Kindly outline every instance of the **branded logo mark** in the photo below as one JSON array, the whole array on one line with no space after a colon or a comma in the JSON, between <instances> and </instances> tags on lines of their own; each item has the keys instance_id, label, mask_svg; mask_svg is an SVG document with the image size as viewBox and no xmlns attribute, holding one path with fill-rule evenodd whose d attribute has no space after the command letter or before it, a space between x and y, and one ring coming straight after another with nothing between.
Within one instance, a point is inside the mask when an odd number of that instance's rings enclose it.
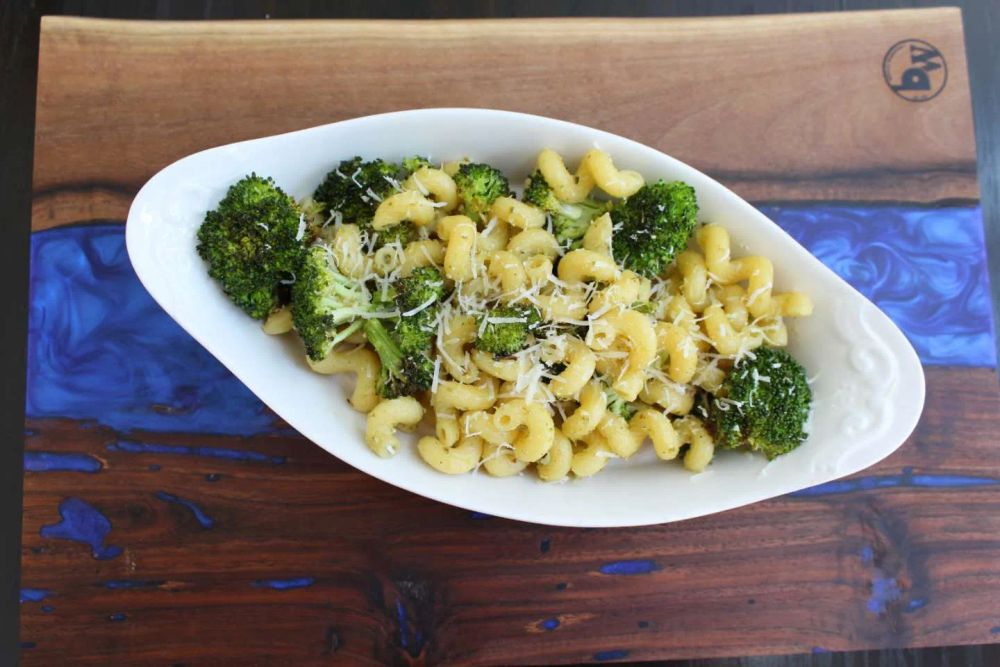
<instances>
[{"instance_id":1,"label":"branded logo mark","mask_svg":"<svg viewBox=\"0 0 1000 667\"><path fill-rule=\"evenodd\" d=\"M896 43L886 53L883 60L883 74L885 82L894 93L903 99L914 102L921 102L929 100L937 96L945 86L947 79L947 64L941 52L928 42L917 39L907 39Z\"/></svg>"}]
</instances>

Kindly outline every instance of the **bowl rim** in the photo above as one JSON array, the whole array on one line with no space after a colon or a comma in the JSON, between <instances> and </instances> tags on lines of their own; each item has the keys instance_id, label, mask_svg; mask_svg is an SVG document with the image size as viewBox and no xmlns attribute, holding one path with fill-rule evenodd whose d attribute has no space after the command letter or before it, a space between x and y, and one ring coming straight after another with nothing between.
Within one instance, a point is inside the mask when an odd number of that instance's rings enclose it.
<instances>
[{"instance_id":1,"label":"bowl rim","mask_svg":"<svg viewBox=\"0 0 1000 667\"><path fill-rule=\"evenodd\" d=\"M788 233L755 207L726 186L694 167L658 149L617 134L565 120L508 110L456 107L429 107L393 111L357 117L211 147L181 158L162 168L143 185L130 206L126 227L126 247L137 276L156 302L191 336L242 382L266 405L312 442L348 465L389 484L433 500L472 511L537 524L579 527L618 527L660 524L708 515L773 498L861 471L889 456L907 440L915 429L922 414L926 391L923 367L912 345L892 322L905 347L898 344L891 347L897 358L917 375L908 379L914 382L913 410L907 410L913 416L897 426L894 437L883 436L884 440L898 440L898 444L879 448L875 457L867 457L864 465L842 473L821 475L822 479L806 484L793 484L784 488L773 479L761 487L764 491L703 511L676 512L671 516L654 516L633 520L612 516L581 516L577 519L547 516L543 513L522 511L516 506L500 512L493 502L481 503L478 498L464 498L460 503L443 493L444 485L429 488L419 480L408 479L406 475L393 476L387 468L379 469L384 460L371 456L359 433L346 439L353 446L360 445L361 454L372 457L367 463L351 453L335 450L296 426L276 407L266 400L231 361L218 354L211 341L189 328L161 298L151 284L154 279L140 249L138 234L145 223L139 220L142 206L166 177L207 155L221 151L235 151L252 145L303 135L336 127L362 126L369 123L384 123L415 116L476 116L515 119L519 122L545 123L574 133L582 131L594 136L596 141L605 138L640 151L653 151L658 159L675 169L690 172L706 183L713 184L731 205L747 208L769 223L770 233L778 233L797 245L814 260L816 270L825 274L825 280L834 279L840 288L871 305L891 323L891 319L852 286L798 244ZM491 479L495 483L505 482Z\"/></svg>"}]
</instances>

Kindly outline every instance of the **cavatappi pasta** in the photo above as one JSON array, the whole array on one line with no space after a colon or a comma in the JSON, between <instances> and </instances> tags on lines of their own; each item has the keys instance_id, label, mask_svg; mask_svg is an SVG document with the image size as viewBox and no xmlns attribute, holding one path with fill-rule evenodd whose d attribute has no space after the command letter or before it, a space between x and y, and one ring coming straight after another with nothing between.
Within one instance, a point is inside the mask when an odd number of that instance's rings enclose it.
<instances>
[{"instance_id":1,"label":"cavatappi pasta","mask_svg":"<svg viewBox=\"0 0 1000 667\"><path fill-rule=\"evenodd\" d=\"M380 360L358 325L309 367L320 374L349 373L356 379L350 405L368 415L365 441L376 456L389 457L406 445L396 436L396 429L423 428L413 447L427 464L446 475L481 472L503 478L532 469L547 483L594 475L615 459L628 459L648 445L657 458L699 473L712 461L716 441L696 397L717 392L735 363L763 345L782 348L788 341L787 318L809 316L813 304L806 294L776 290L772 262L763 256L737 256L724 225L700 220L685 247L677 247L659 272L632 270L615 251L615 237L622 227L614 203L634 196L645 184L642 174L617 168L608 153L589 149L573 173L558 153L546 148L538 155L534 178L543 178L551 190L551 210L508 190L483 203L469 201L463 161L435 165L425 161L404 177L385 177L391 187L381 196L368 189L369 220L353 219L333 201L323 213L312 201L303 205L317 231L314 243L323 245L339 273L363 286L362 292L369 300L419 269L434 267L441 273L444 295L433 304L428 355L434 371L429 387L412 395L380 396ZM479 345L489 330L525 324L529 328L522 344L507 354L493 353ZM589 205L601 208L571 243L553 220L553 210L567 212L557 222ZM295 328L291 309L275 309L263 325L268 334L283 334ZM365 315L390 320L416 315L418 309L381 308L385 312ZM402 224L410 225L411 237L378 240ZM498 307L519 314L496 317Z\"/></svg>"}]
</instances>

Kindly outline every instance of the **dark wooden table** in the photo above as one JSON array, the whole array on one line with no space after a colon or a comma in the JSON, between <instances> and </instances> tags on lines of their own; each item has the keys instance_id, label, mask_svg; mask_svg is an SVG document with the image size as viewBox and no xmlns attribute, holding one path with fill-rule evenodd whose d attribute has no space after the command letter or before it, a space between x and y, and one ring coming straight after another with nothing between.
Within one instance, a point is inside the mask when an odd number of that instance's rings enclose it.
<instances>
[{"instance_id":1,"label":"dark wooden table","mask_svg":"<svg viewBox=\"0 0 1000 667\"><path fill-rule=\"evenodd\" d=\"M907 294L892 293L874 277L853 276L903 325L928 365L928 409L915 437L892 459L848 482L712 517L663 527L617 531L548 529L481 517L416 498L362 476L285 429L148 301L122 256L120 222L135 189L160 165L199 147L413 103L400 96L358 104L335 94L378 70L377 38L364 58L340 50L338 36L383 35L388 27L297 29L303 42L278 49L206 30L51 24L43 41L32 219L33 298L22 583L22 646L25 663L243 662L540 663L815 651L826 664L855 659L825 650L988 642L1000 632L998 401L979 227L975 162L958 17L944 13L843 23L748 22L730 34L713 24L686 24L702 41L703 55L689 66L732 72L712 92L691 87L684 102L668 98L685 83L673 73L653 78L658 119L628 105L629 83L603 77L602 114L528 94L517 107L601 126L661 147L715 174L761 206L827 262L846 261L822 245L831 228L852 229L865 250L889 247L938 310L915 311ZM921 107L861 82L897 34L933 41L950 66L947 93ZM14 12L0 8L11 51L1 92L30 90L31 12ZM12 105L2 181L16 209L27 193L24 104ZM678 59L678 31L667 23L611 53L623 63ZM995 188L989 139L996 134L996 90L977 95L981 145L980 182L985 199ZM324 81L312 107L287 103L303 93L274 72L275 56L304 69L297 76ZM714 96L742 113L754 139L698 120ZM16 229L4 251L11 284L22 287L27 229ZM155 7L132 6L132 17L187 18L235 16L161 3ZM586 62L586 23L547 36L563 40L568 63ZM3 331L8 350L22 350L25 303L16 301ZM976 648L913 655L989 664L998 651ZM944 234L946 255L899 242L912 231ZM231 100L248 98L264 85L285 104L264 101L230 118ZM463 102L460 75L447 92L428 95L426 105ZM817 130L794 141L764 114L779 108L788 128ZM402 63L380 79L386 86L420 74ZM944 267L965 261L974 272L946 285ZM20 451L5 471L20 502ZM990 23L966 15L967 42ZM304 15L305 7L265 7L274 17ZM4 408L22 420L16 383ZM230 61L247 80L219 83ZM516 60L492 75L504 82L520 72ZM67 13L102 13L86 4L63 3ZM500 15L522 13L525 7L491 4ZM384 10L347 5L339 15ZM982 211L991 222L996 199L986 199ZM323 63L346 61L353 66L327 71ZM20 378L16 353L4 362ZM823 115L838 104L845 119ZM513 106L478 95L483 105ZM583 15L600 9L571 3ZM400 51L415 46L397 34ZM692 70L694 83L711 77Z\"/></svg>"}]
</instances>

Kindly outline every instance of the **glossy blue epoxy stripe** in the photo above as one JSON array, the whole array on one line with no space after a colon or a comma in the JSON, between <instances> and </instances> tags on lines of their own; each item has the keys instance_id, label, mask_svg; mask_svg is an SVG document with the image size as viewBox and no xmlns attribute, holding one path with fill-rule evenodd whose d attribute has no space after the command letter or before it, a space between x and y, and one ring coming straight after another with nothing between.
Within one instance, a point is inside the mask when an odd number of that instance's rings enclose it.
<instances>
[{"instance_id":1,"label":"glossy blue epoxy stripe","mask_svg":"<svg viewBox=\"0 0 1000 667\"><path fill-rule=\"evenodd\" d=\"M59 417L95 421L123 432L141 430L251 435L277 431L273 415L238 381L160 309L139 283L126 256L123 225L109 224L57 228L33 233L26 412L30 418ZM858 206L825 204L760 207L821 259L889 313L914 344L924 363L995 367L994 337L979 207Z\"/></svg>"},{"instance_id":2,"label":"glossy blue epoxy stripe","mask_svg":"<svg viewBox=\"0 0 1000 667\"><path fill-rule=\"evenodd\" d=\"M159 491L154 494L156 498L165 502L178 505L187 508L198 522L202 528L209 529L213 528L215 523L213 518L208 515L199 505L190 500L163 491Z\"/></svg>"},{"instance_id":3,"label":"glossy blue epoxy stripe","mask_svg":"<svg viewBox=\"0 0 1000 667\"><path fill-rule=\"evenodd\" d=\"M24 453L24 470L32 472L76 472L97 473L103 468L99 460L87 454L62 452L47 452L29 451Z\"/></svg>"},{"instance_id":4,"label":"glossy blue epoxy stripe","mask_svg":"<svg viewBox=\"0 0 1000 667\"><path fill-rule=\"evenodd\" d=\"M120 431L145 430L250 435L274 431L273 418L258 399L237 379L179 327L152 299L139 282L129 262L124 243L124 225L111 224L64 227L35 233L32 237L26 413L30 418L57 417L96 421Z\"/></svg>"},{"instance_id":5,"label":"glossy blue epoxy stripe","mask_svg":"<svg viewBox=\"0 0 1000 667\"><path fill-rule=\"evenodd\" d=\"M895 205L815 205L763 205L759 208L843 278L883 309L907 335L925 365L997 366L989 280L980 207L930 207Z\"/></svg>"}]
</instances>

